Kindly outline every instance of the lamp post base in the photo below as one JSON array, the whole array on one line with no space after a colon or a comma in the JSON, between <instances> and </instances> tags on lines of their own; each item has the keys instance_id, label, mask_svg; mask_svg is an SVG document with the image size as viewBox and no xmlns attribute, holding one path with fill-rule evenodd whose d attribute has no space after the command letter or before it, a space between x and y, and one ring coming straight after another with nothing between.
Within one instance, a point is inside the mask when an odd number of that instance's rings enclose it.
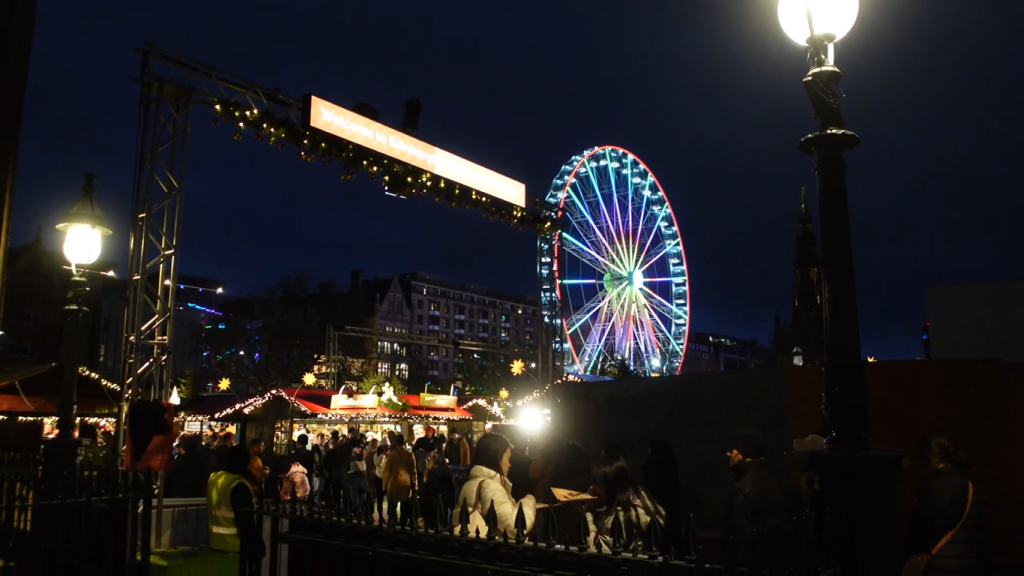
<instances>
[{"instance_id":1,"label":"lamp post base","mask_svg":"<svg viewBox=\"0 0 1024 576\"><path fill-rule=\"evenodd\" d=\"M53 500L73 497L78 479L78 465L81 455L82 443L78 438L56 437L44 441L42 447L42 476L43 500Z\"/></svg>"},{"instance_id":2,"label":"lamp post base","mask_svg":"<svg viewBox=\"0 0 1024 576\"><path fill-rule=\"evenodd\" d=\"M876 452L852 452L828 450L809 454L808 468L819 477L819 512L823 527L821 547L817 563L823 574L835 569L844 576L863 575L898 574L901 561L896 525L897 479L902 466L902 456L896 453Z\"/></svg>"}]
</instances>

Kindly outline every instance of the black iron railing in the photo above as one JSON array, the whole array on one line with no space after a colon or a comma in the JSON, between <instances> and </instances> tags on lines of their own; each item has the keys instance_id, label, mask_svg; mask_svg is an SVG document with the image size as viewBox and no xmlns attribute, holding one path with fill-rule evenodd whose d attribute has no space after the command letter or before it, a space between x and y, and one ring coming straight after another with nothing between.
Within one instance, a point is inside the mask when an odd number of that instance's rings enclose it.
<instances>
[{"instance_id":1,"label":"black iron railing","mask_svg":"<svg viewBox=\"0 0 1024 576\"><path fill-rule=\"evenodd\" d=\"M56 496L44 473L44 461L40 456L25 454L0 454L0 561L3 574L124 574L128 569L131 532L129 518L132 507L132 496L124 477L114 468L107 466L91 466L89 462L79 462L73 482L66 485L72 487Z\"/></svg>"},{"instance_id":2,"label":"black iron railing","mask_svg":"<svg viewBox=\"0 0 1024 576\"><path fill-rule=\"evenodd\" d=\"M800 574L806 558L802 547L794 545L791 538L780 538L765 548L754 541L724 543L725 557L714 563L707 559L692 516L688 518L682 540L684 550L675 550L664 536L662 524L652 520L638 543L629 544L620 516L614 517L608 546L593 541L585 516L581 514L575 537L558 539L554 535L567 533L558 529L553 507L540 509L529 535L521 509L517 515L514 533L499 532L493 507L484 515L487 528L483 533L468 533L469 512L465 507L451 515L438 504L428 511L420 510L418 499L412 498L409 513L415 518L433 514L432 522L412 522L408 528L398 528L394 514L375 520L369 499L358 509L350 506L343 510L327 505L299 502L266 501L257 513L268 547L267 567L270 575L319 573L343 567L383 574L413 566L419 574L504 574L527 573L564 574L650 574L669 575L763 573L768 574Z\"/></svg>"}]
</instances>

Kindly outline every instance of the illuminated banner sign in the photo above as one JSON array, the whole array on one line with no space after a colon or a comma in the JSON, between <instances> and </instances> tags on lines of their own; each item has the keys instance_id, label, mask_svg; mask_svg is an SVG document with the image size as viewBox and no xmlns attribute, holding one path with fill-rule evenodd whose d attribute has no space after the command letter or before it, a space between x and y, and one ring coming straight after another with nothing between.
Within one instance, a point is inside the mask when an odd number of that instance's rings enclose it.
<instances>
[{"instance_id":1,"label":"illuminated banner sign","mask_svg":"<svg viewBox=\"0 0 1024 576\"><path fill-rule=\"evenodd\" d=\"M421 393L419 396L419 402L421 407L428 407L447 408L452 409L457 408L458 397L454 396L438 395Z\"/></svg>"},{"instance_id":2,"label":"illuminated banner sign","mask_svg":"<svg viewBox=\"0 0 1024 576\"><path fill-rule=\"evenodd\" d=\"M524 208L526 193L524 184L502 175L412 137L407 134L361 116L349 110L312 95L308 95L305 109L307 124L312 127L417 167L441 177L475 189L493 197Z\"/></svg>"},{"instance_id":3,"label":"illuminated banner sign","mask_svg":"<svg viewBox=\"0 0 1024 576\"><path fill-rule=\"evenodd\" d=\"M375 394L365 394L350 396L343 394L339 394L331 396L331 409L364 408L378 408L379 397Z\"/></svg>"}]
</instances>

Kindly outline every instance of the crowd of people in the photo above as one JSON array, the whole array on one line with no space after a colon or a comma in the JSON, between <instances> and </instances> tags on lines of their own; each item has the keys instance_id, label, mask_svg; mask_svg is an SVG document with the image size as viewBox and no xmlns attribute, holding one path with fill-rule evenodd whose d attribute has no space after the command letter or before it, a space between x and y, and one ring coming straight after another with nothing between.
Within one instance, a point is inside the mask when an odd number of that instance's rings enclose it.
<instances>
[{"instance_id":1,"label":"crowd of people","mask_svg":"<svg viewBox=\"0 0 1024 576\"><path fill-rule=\"evenodd\" d=\"M522 511L519 528L531 539L540 533L565 546L585 545L592 550L611 550L616 516L621 527L618 543L625 552L640 551L649 543L649 523L656 518L661 526L659 551L683 553L686 521L678 463L671 443L661 439L652 441L639 477L633 474L621 446L607 445L594 462L579 444L552 438L524 449L515 449L509 439L499 433L486 433L476 441L453 432L447 438L428 427L424 435L410 444L399 432L369 439L356 428L310 439L299 434L289 455L268 455L262 439L252 439L247 447L235 445L231 432L182 437L176 448L177 455L165 479L165 497L208 496L211 513L211 543L261 558L264 551L252 517L234 512L254 508L255 501L265 498L315 503L366 521L392 521L403 528L415 522L426 528L460 523L463 506L471 512L467 528L486 534L486 516L493 506L499 533L517 534L517 515ZM977 565L981 561L986 508L966 479L967 462L946 438L934 438L919 451L931 471L914 515L907 544L907 556L932 552L934 568ZM726 541L742 544L745 556L755 551L766 566L781 566L785 529L799 495L778 484L766 465L764 441L755 431L741 431L733 437L723 459L734 476L721 533ZM560 501L552 487L588 495L576 501ZM217 509L233 511L234 526L217 525ZM221 535L235 529L233 542L224 545ZM580 542L583 521L587 526L587 542ZM552 507L550 515L537 515L538 508ZM538 526L553 517L553 526ZM934 548L942 540L943 552Z\"/></svg>"}]
</instances>

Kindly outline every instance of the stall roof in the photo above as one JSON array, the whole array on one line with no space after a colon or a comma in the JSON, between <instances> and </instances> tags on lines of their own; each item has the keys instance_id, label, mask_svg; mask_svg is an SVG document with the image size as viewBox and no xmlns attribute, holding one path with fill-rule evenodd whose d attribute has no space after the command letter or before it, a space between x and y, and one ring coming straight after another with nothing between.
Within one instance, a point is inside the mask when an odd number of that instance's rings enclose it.
<instances>
[{"instance_id":1,"label":"stall roof","mask_svg":"<svg viewBox=\"0 0 1024 576\"><path fill-rule=\"evenodd\" d=\"M31 416L57 416L60 393L60 366L55 364L0 370L0 413L8 415ZM79 373L76 411L79 415L88 416L110 415L116 414L120 393L104 387L97 379Z\"/></svg>"},{"instance_id":2,"label":"stall roof","mask_svg":"<svg viewBox=\"0 0 1024 576\"><path fill-rule=\"evenodd\" d=\"M0 370L0 387L19 382L20 381L49 371L57 367L56 363L38 366Z\"/></svg>"},{"instance_id":3,"label":"stall roof","mask_svg":"<svg viewBox=\"0 0 1024 576\"><path fill-rule=\"evenodd\" d=\"M396 411L384 407L370 408L352 408L330 409L331 397L338 393L332 390L314 389L303 388L299 389L289 388L282 391L290 396L294 396L296 401L300 403L310 412L325 418L350 416L355 417L389 417L400 418L405 415L444 420L450 420L471 419L473 414L461 408L446 409L433 407L425 408L420 406L418 395L404 395L400 397L409 404L409 410L405 412Z\"/></svg>"},{"instance_id":4,"label":"stall roof","mask_svg":"<svg viewBox=\"0 0 1024 576\"><path fill-rule=\"evenodd\" d=\"M450 409L420 407L418 395L401 396L409 405L409 410L404 412L392 410L385 407L330 409L331 399L337 392L332 390L301 388L283 388L269 391L265 394L240 396L232 394L216 394L198 397L184 403L178 412L187 418L204 418L214 420L229 418L249 413L275 398L285 399L308 416L327 419L348 417L363 418L399 419L406 415L425 419L452 420L471 419L473 414L461 408Z\"/></svg>"}]
</instances>

